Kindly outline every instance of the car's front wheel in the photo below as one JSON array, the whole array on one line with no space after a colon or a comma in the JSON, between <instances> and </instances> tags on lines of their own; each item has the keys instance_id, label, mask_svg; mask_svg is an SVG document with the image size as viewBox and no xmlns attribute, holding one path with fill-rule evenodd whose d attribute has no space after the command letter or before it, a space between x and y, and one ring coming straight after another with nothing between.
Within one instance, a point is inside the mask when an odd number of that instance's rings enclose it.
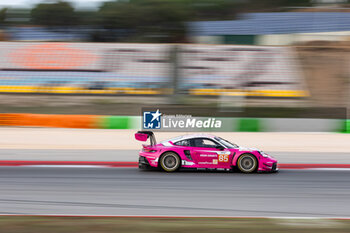
<instances>
[{"instance_id":1,"label":"car's front wheel","mask_svg":"<svg viewBox=\"0 0 350 233\"><path fill-rule=\"evenodd\" d=\"M244 154L240 156L237 162L237 166L240 171L244 173L250 173L255 172L258 164L257 160L255 156L251 154Z\"/></svg>"},{"instance_id":2,"label":"car's front wheel","mask_svg":"<svg viewBox=\"0 0 350 233\"><path fill-rule=\"evenodd\" d=\"M180 167L181 162L180 158L176 153L172 152L167 152L163 154L160 159L160 165L163 170L167 172L172 172L177 171Z\"/></svg>"}]
</instances>

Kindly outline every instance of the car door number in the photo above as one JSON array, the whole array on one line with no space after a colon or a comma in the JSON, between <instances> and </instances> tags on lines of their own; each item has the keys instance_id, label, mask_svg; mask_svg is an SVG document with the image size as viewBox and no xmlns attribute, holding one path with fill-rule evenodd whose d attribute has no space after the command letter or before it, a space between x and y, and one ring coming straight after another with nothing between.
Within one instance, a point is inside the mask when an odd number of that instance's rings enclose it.
<instances>
[{"instance_id":1,"label":"car door number","mask_svg":"<svg viewBox=\"0 0 350 233\"><path fill-rule=\"evenodd\" d=\"M222 154L218 156L219 163L220 162L228 162L229 160L229 155L227 154Z\"/></svg>"}]
</instances>

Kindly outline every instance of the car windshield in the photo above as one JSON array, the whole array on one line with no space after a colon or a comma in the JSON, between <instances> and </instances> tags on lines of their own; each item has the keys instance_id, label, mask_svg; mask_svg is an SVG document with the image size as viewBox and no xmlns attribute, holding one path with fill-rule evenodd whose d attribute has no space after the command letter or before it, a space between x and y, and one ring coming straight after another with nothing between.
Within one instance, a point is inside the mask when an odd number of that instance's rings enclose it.
<instances>
[{"instance_id":1,"label":"car windshield","mask_svg":"<svg viewBox=\"0 0 350 233\"><path fill-rule=\"evenodd\" d=\"M219 137L215 137L215 139L224 145L228 148L236 148L239 146L235 144L228 141L224 139Z\"/></svg>"}]
</instances>

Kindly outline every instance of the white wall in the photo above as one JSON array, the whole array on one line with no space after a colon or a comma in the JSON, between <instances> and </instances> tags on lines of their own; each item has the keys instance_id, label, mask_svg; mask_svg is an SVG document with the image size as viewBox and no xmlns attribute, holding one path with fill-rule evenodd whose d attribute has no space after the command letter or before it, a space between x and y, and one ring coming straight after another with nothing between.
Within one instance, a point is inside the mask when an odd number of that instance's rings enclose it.
<instances>
[{"instance_id":1,"label":"white wall","mask_svg":"<svg viewBox=\"0 0 350 233\"><path fill-rule=\"evenodd\" d=\"M318 40L329 41L349 41L350 39L350 31L343 31L339 32L332 32L310 33L306 33L284 34L278 34L264 35L258 36L257 41L257 45L289 45L298 42L302 42Z\"/></svg>"}]
</instances>

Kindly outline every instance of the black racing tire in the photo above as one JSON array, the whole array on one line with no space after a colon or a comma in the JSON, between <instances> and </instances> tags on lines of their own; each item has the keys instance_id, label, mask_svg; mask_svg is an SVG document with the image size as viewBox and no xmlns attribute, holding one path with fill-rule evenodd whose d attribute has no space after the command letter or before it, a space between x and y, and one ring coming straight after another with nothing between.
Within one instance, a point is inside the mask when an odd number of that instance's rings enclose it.
<instances>
[{"instance_id":1,"label":"black racing tire","mask_svg":"<svg viewBox=\"0 0 350 233\"><path fill-rule=\"evenodd\" d=\"M180 168L181 164L181 160L179 156L179 155L174 152L165 152L161 157L159 162L162 169L163 170L167 172L174 172L178 170Z\"/></svg>"},{"instance_id":2,"label":"black racing tire","mask_svg":"<svg viewBox=\"0 0 350 233\"><path fill-rule=\"evenodd\" d=\"M239 170L240 171L244 173L252 173L256 171L258 166L258 162L255 156L251 154L247 153L248 154L243 154L238 158L237 163L237 167Z\"/></svg>"}]
</instances>

